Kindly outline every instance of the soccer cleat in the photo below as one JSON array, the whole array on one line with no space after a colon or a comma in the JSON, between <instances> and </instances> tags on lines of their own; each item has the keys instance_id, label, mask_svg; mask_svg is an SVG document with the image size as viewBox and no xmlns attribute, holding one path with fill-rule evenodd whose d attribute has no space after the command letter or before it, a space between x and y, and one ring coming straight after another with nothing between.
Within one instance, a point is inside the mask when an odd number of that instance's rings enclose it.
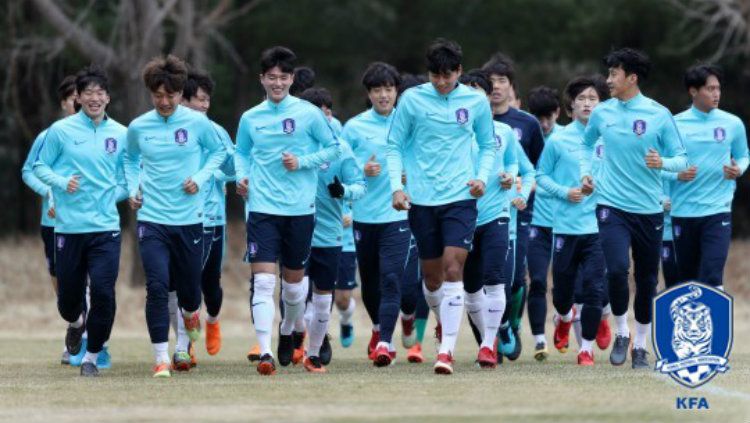
<instances>
[{"instance_id":1,"label":"soccer cleat","mask_svg":"<svg viewBox=\"0 0 750 423\"><path fill-rule=\"evenodd\" d=\"M169 363L159 363L155 365L154 366L152 370L154 379L155 378L167 378L171 377L170 367Z\"/></svg>"},{"instance_id":2,"label":"soccer cleat","mask_svg":"<svg viewBox=\"0 0 750 423\"><path fill-rule=\"evenodd\" d=\"M197 366L197 361L193 344L189 342L188 347L188 352L190 356L190 364L191 368L193 368Z\"/></svg>"},{"instance_id":3,"label":"soccer cleat","mask_svg":"<svg viewBox=\"0 0 750 423\"><path fill-rule=\"evenodd\" d=\"M111 357L107 346L104 346L98 355L96 365L97 369L111 369Z\"/></svg>"},{"instance_id":4,"label":"soccer cleat","mask_svg":"<svg viewBox=\"0 0 750 423\"><path fill-rule=\"evenodd\" d=\"M343 348L349 348L352 344L354 340L354 330L353 325L340 325L340 341Z\"/></svg>"},{"instance_id":5,"label":"soccer cleat","mask_svg":"<svg viewBox=\"0 0 750 423\"><path fill-rule=\"evenodd\" d=\"M198 310L188 315L183 314L183 319L186 333L190 339L190 341L194 343L198 341L200 337L200 331L201 327L200 318L200 314Z\"/></svg>"},{"instance_id":6,"label":"soccer cleat","mask_svg":"<svg viewBox=\"0 0 750 423\"><path fill-rule=\"evenodd\" d=\"M63 352L61 358L60 364L63 365L69 365L70 363L70 354L67 350L67 347Z\"/></svg>"},{"instance_id":7,"label":"soccer cleat","mask_svg":"<svg viewBox=\"0 0 750 423\"><path fill-rule=\"evenodd\" d=\"M617 366L622 365L626 361L628 349L630 345L630 336L624 337L626 336L617 335L615 338L610 355L610 360L611 364Z\"/></svg>"},{"instance_id":8,"label":"soccer cleat","mask_svg":"<svg viewBox=\"0 0 750 423\"><path fill-rule=\"evenodd\" d=\"M646 369L650 368L650 366L647 355L649 354L645 349L641 348L633 348L631 351L632 369Z\"/></svg>"},{"instance_id":9,"label":"soccer cleat","mask_svg":"<svg viewBox=\"0 0 750 423\"><path fill-rule=\"evenodd\" d=\"M513 354L516 348L516 340L514 335L512 329L509 324L507 324L499 329L500 337L499 336L500 350L501 354L507 357Z\"/></svg>"},{"instance_id":10,"label":"soccer cleat","mask_svg":"<svg viewBox=\"0 0 750 423\"><path fill-rule=\"evenodd\" d=\"M294 342L291 334L287 335L281 335L280 333L277 351L280 366L287 366L291 363L293 355L294 349Z\"/></svg>"},{"instance_id":11,"label":"soccer cleat","mask_svg":"<svg viewBox=\"0 0 750 423\"><path fill-rule=\"evenodd\" d=\"M596 337L596 342L598 347L602 350L608 348L611 341L611 330L608 322L606 319L602 319L598 327Z\"/></svg>"},{"instance_id":12,"label":"soccer cleat","mask_svg":"<svg viewBox=\"0 0 750 423\"><path fill-rule=\"evenodd\" d=\"M477 358L477 362L480 368L487 369L494 369L497 365L497 361L496 352L487 347L483 347L479 350Z\"/></svg>"},{"instance_id":13,"label":"soccer cleat","mask_svg":"<svg viewBox=\"0 0 750 423\"><path fill-rule=\"evenodd\" d=\"M97 377L99 376L99 372L97 367L96 364L87 361L87 362L82 363L80 370L80 375L84 377Z\"/></svg>"},{"instance_id":14,"label":"soccer cleat","mask_svg":"<svg viewBox=\"0 0 750 423\"><path fill-rule=\"evenodd\" d=\"M402 317L401 319L402 335L401 333L402 344L404 348L408 349L415 345L416 341L416 333L414 325L415 321L415 316L410 319L406 319Z\"/></svg>"},{"instance_id":15,"label":"soccer cleat","mask_svg":"<svg viewBox=\"0 0 750 423\"><path fill-rule=\"evenodd\" d=\"M327 365L330 364L332 357L332 348L330 342L330 337L327 333L324 337L323 342L319 351L319 357L323 365Z\"/></svg>"},{"instance_id":16,"label":"soccer cleat","mask_svg":"<svg viewBox=\"0 0 750 423\"><path fill-rule=\"evenodd\" d=\"M74 367L82 366L81 365L86 352L87 346L87 339L83 338L81 342L81 346L80 351L76 354L69 356L69 364Z\"/></svg>"},{"instance_id":17,"label":"soccer cleat","mask_svg":"<svg viewBox=\"0 0 750 423\"><path fill-rule=\"evenodd\" d=\"M542 362L546 360L548 358L549 354L547 346L548 345L544 342L538 342L535 346L534 357L537 361Z\"/></svg>"},{"instance_id":18,"label":"soccer cleat","mask_svg":"<svg viewBox=\"0 0 750 423\"><path fill-rule=\"evenodd\" d=\"M593 353L591 352L586 351L582 351L577 355L578 365L583 366L594 366L594 360Z\"/></svg>"},{"instance_id":19,"label":"soccer cleat","mask_svg":"<svg viewBox=\"0 0 750 423\"><path fill-rule=\"evenodd\" d=\"M408 362L413 363L424 363L424 358L422 352L421 343L417 343L407 351L407 358Z\"/></svg>"},{"instance_id":20,"label":"soccer cleat","mask_svg":"<svg viewBox=\"0 0 750 423\"><path fill-rule=\"evenodd\" d=\"M293 331L292 336L294 343L294 351L292 357L292 364L296 365L302 362L304 358L305 354L304 347L304 341L306 336L306 332L299 332Z\"/></svg>"},{"instance_id":21,"label":"soccer cleat","mask_svg":"<svg viewBox=\"0 0 750 423\"><path fill-rule=\"evenodd\" d=\"M215 323L206 322L206 349L209 355L215 355L221 350L222 342L222 338L220 324L218 320Z\"/></svg>"},{"instance_id":22,"label":"soccer cleat","mask_svg":"<svg viewBox=\"0 0 750 423\"><path fill-rule=\"evenodd\" d=\"M255 344L250 350L247 354L247 359L251 362L259 361L260 359L261 354L260 353L260 349L259 345Z\"/></svg>"},{"instance_id":23,"label":"soccer cleat","mask_svg":"<svg viewBox=\"0 0 750 423\"><path fill-rule=\"evenodd\" d=\"M391 359L391 354L387 346L383 345L379 345L374 351L374 357L373 362L374 366L379 367L385 367L390 365L392 360Z\"/></svg>"},{"instance_id":24,"label":"soccer cleat","mask_svg":"<svg viewBox=\"0 0 750 423\"><path fill-rule=\"evenodd\" d=\"M72 355L77 355L82 349L85 350L85 347L82 348L83 338L82 339L83 334L86 329L85 321L79 328L75 328L69 325L67 329L65 340L66 347L68 352Z\"/></svg>"},{"instance_id":25,"label":"soccer cleat","mask_svg":"<svg viewBox=\"0 0 750 423\"><path fill-rule=\"evenodd\" d=\"M326 373L326 368L322 364L320 358L315 356L305 357L303 364L304 368L309 372L314 373Z\"/></svg>"},{"instance_id":26,"label":"soccer cleat","mask_svg":"<svg viewBox=\"0 0 750 423\"><path fill-rule=\"evenodd\" d=\"M188 352L184 351L178 351L173 354L172 365L172 370L179 371L189 371L191 368L190 360L190 356Z\"/></svg>"},{"instance_id":27,"label":"soccer cleat","mask_svg":"<svg viewBox=\"0 0 750 423\"><path fill-rule=\"evenodd\" d=\"M453 366L452 368L453 360L450 354L443 353L438 355L437 360L434 366L434 371L436 374L449 375L453 374Z\"/></svg>"},{"instance_id":28,"label":"soccer cleat","mask_svg":"<svg viewBox=\"0 0 750 423\"><path fill-rule=\"evenodd\" d=\"M374 352L380 339L380 335L378 331L373 330L371 336L367 349L368 358L371 360L375 360Z\"/></svg>"},{"instance_id":29,"label":"soccer cleat","mask_svg":"<svg viewBox=\"0 0 750 423\"><path fill-rule=\"evenodd\" d=\"M572 321L566 322L560 320L559 324L555 328L553 340L555 347L561 353L566 353L568 349L569 344L569 340L570 330L572 325Z\"/></svg>"},{"instance_id":30,"label":"soccer cleat","mask_svg":"<svg viewBox=\"0 0 750 423\"><path fill-rule=\"evenodd\" d=\"M276 374L276 369L275 362L272 356L269 353L262 355L257 366L257 372L261 375L268 376Z\"/></svg>"},{"instance_id":31,"label":"soccer cleat","mask_svg":"<svg viewBox=\"0 0 750 423\"><path fill-rule=\"evenodd\" d=\"M520 354L521 354L522 348L521 338L519 334L519 330L520 326L514 328L511 324L511 330L513 337L514 341L515 341L513 350L506 356L509 360L513 361L519 358Z\"/></svg>"}]
</instances>

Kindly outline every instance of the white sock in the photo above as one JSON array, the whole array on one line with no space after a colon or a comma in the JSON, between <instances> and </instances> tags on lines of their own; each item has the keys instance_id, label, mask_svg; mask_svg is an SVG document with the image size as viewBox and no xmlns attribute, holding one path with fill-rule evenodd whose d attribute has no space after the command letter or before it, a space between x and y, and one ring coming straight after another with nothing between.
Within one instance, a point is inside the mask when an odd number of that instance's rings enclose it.
<instances>
[{"instance_id":1,"label":"white sock","mask_svg":"<svg viewBox=\"0 0 750 423\"><path fill-rule=\"evenodd\" d=\"M274 274L266 273L259 273L254 276L254 283L252 299L252 310L253 318L256 334L262 355L267 354L273 355L271 348L271 338L273 322L275 315L275 305L273 296L275 288L275 283L276 279Z\"/></svg>"},{"instance_id":2,"label":"white sock","mask_svg":"<svg viewBox=\"0 0 750 423\"><path fill-rule=\"evenodd\" d=\"M425 298L427 304L434 314L439 324L441 322L440 309L442 302L444 294L444 285L434 291L429 291L423 282L423 291Z\"/></svg>"},{"instance_id":3,"label":"white sock","mask_svg":"<svg viewBox=\"0 0 750 423\"><path fill-rule=\"evenodd\" d=\"M616 331L616 335L626 337L630 337L630 332L628 326L627 312L621 316L615 315Z\"/></svg>"},{"instance_id":4,"label":"white sock","mask_svg":"<svg viewBox=\"0 0 750 423\"><path fill-rule=\"evenodd\" d=\"M290 335L294 329L297 319L304 316L305 311L306 299L309 285L307 277L304 277L300 283L288 283L282 279L282 300L284 304L284 316L281 323L280 332L281 335Z\"/></svg>"},{"instance_id":5,"label":"white sock","mask_svg":"<svg viewBox=\"0 0 750 423\"><path fill-rule=\"evenodd\" d=\"M610 314L612 313L611 309L611 305L608 303L602 310L602 320L603 320L607 319Z\"/></svg>"},{"instance_id":6,"label":"white sock","mask_svg":"<svg viewBox=\"0 0 750 423\"><path fill-rule=\"evenodd\" d=\"M636 321L636 327L635 334L633 342L633 348L646 349L648 337L651 331L651 323L645 324L640 323Z\"/></svg>"},{"instance_id":7,"label":"white sock","mask_svg":"<svg viewBox=\"0 0 750 423\"><path fill-rule=\"evenodd\" d=\"M309 327L309 345L308 356L319 356L321 346L328 330L333 293L321 294L313 293L312 298L312 307L314 310L313 318Z\"/></svg>"},{"instance_id":8,"label":"white sock","mask_svg":"<svg viewBox=\"0 0 750 423\"><path fill-rule=\"evenodd\" d=\"M476 327L484 340L486 328L484 318L484 313L486 309L485 300L485 294L483 289L481 289L474 293L463 292L465 300L464 303L469 317Z\"/></svg>"},{"instance_id":9,"label":"white sock","mask_svg":"<svg viewBox=\"0 0 750 423\"><path fill-rule=\"evenodd\" d=\"M534 335L535 341L537 344L541 343L546 345L546 339L544 334L536 334L538 335Z\"/></svg>"},{"instance_id":10,"label":"white sock","mask_svg":"<svg viewBox=\"0 0 750 423\"><path fill-rule=\"evenodd\" d=\"M571 308L565 315L561 315L561 321L564 322L571 322L573 319L573 309Z\"/></svg>"},{"instance_id":11,"label":"white sock","mask_svg":"<svg viewBox=\"0 0 750 423\"><path fill-rule=\"evenodd\" d=\"M177 322L177 316L178 304L177 295L176 291L170 291L168 294L168 308L170 320L170 324L174 332L177 333L178 329Z\"/></svg>"},{"instance_id":12,"label":"white sock","mask_svg":"<svg viewBox=\"0 0 750 423\"><path fill-rule=\"evenodd\" d=\"M88 362L95 364L97 363L97 360L99 353L93 353L86 351L86 352L82 361L83 363Z\"/></svg>"},{"instance_id":13,"label":"white sock","mask_svg":"<svg viewBox=\"0 0 750 423\"><path fill-rule=\"evenodd\" d=\"M378 324L376 324L372 326L372 331L375 332L379 332L380 330L380 325Z\"/></svg>"},{"instance_id":14,"label":"white sock","mask_svg":"<svg viewBox=\"0 0 750 423\"><path fill-rule=\"evenodd\" d=\"M175 352L187 352L188 350L190 340L185 329L184 321L182 313L179 309L177 312L176 319L177 330L176 331L176 339Z\"/></svg>"},{"instance_id":15,"label":"white sock","mask_svg":"<svg viewBox=\"0 0 750 423\"><path fill-rule=\"evenodd\" d=\"M460 325L463 314L464 304L464 298L463 281L456 282L444 282L442 286L443 298L439 308L440 310L440 320L442 324L442 340L439 351L440 355L446 353L450 354L454 351Z\"/></svg>"},{"instance_id":16,"label":"white sock","mask_svg":"<svg viewBox=\"0 0 750 423\"><path fill-rule=\"evenodd\" d=\"M506 302L504 284L497 284L499 285L485 286L485 293L484 322L485 326L482 346L487 347L492 349L499 329L502 317L506 307Z\"/></svg>"},{"instance_id":17,"label":"white sock","mask_svg":"<svg viewBox=\"0 0 750 423\"><path fill-rule=\"evenodd\" d=\"M156 365L157 364L164 363L170 363L170 360L168 352L168 342L164 342L160 343L152 343L152 347Z\"/></svg>"},{"instance_id":18,"label":"white sock","mask_svg":"<svg viewBox=\"0 0 750 423\"><path fill-rule=\"evenodd\" d=\"M576 303L575 306L576 312L575 316L573 320L573 327L576 340L579 346L583 345L582 344L582 327L580 319L581 313L584 304Z\"/></svg>"},{"instance_id":19,"label":"white sock","mask_svg":"<svg viewBox=\"0 0 750 423\"><path fill-rule=\"evenodd\" d=\"M307 328L310 327L311 322L313 318L314 312L314 308L312 304L312 300L305 303L305 311L302 317L297 319L295 323L295 328L299 327L303 327Z\"/></svg>"},{"instance_id":20,"label":"white sock","mask_svg":"<svg viewBox=\"0 0 750 423\"><path fill-rule=\"evenodd\" d=\"M582 339L580 350L580 352L587 352L592 353L592 347L594 340L592 340Z\"/></svg>"},{"instance_id":21,"label":"white sock","mask_svg":"<svg viewBox=\"0 0 750 423\"><path fill-rule=\"evenodd\" d=\"M350 297L349 303L347 308L343 310L339 310L340 314L340 325L351 325L351 320L355 310L356 306L356 302L353 297Z\"/></svg>"},{"instance_id":22,"label":"white sock","mask_svg":"<svg viewBox=\"0 0 750 423\"><path fill-rule=\"evenodd\" d=\"M218 315L216 316L212 316L207 313L206 320L207 323L209 323L213 324L219 321L219 319Z\"/></svg>"}]
</instances>

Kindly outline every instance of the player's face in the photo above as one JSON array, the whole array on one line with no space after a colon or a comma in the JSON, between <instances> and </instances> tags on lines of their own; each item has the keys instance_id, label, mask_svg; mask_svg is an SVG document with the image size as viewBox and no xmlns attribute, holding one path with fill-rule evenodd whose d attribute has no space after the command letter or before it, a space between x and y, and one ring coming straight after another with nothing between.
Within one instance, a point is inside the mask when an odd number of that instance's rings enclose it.
<instances>
[{"instance_id":1,"label":"player's face","mask_svg":"<svg viewBox=\"0 0 750 423\"><path fill-rule=\"evenodd\" d=\"M456 86L457 82L460 77L463 69L459 66L458 70L441 73L437 73L428 72L429 79L435 89L442 95L446 95L450 93Z\"/></svg>"},{"instance_id":2,"label":"player's face","mask_svg":"<svg viewBox=\"0 0 750 423\"><path fill-rule=\"evenodd\" d=\"M207 113L210 107L211 98L202 88L198 88L196 94L189 100L183 99L182 103L185 106L202 113Z\"/></svg>"},{"instance_id":3,"label":"player's face","mask_svg":"<svg viewBox=\"0 0 750 423\"><path fill-rule=\"evenodd\" d=\"M633 87L637 85L637 76L634 74L627 75L625 71L620 67L613 67L608 70L607 84L609 88L611 97L620 98L628 93Z\"/></svg>"},{"instance_id":4,"label":"player's face","mask_svg":"<svg viewBox=\"0 0 750 423\"><path fill-rule=\"evenodd\" d=\"M110 98L108 92L97 84L89 84L82 92L78 93L78 100L87 116L93 120L99 120L106 114L106 106L110 103Z\"/></svg>"},{"instance_id":5,"label":"player's face","mask_svg":"<svg viewBox=\"0 0 750 423\"><path fill-rule=\"evenodd\" d=\"M69 116L76 113L75 106L77 100L77 96L75 92L73 93L61 101L60 105L63 112L65 116Z\"/></svg>"},{"instance_id":6,"label":"player's face","mask_svg":"<svg viewBox=\"0 0 750 423\"><path fill-rule=\"evenodd\" d=\"M572 112L573 118L580 121L585 124L587 123L594 108L600 101L597 91L592 87L588 87L579 93L572 102Z\"/></svg>"},{"instance_id":7,"label":"player's face","mask_svg":"<svg viewBox=\"0 0 750 423\"><path fill-rule=\"evenodd\" d=\"M265 73L260 75L260 81L266 92L266 97L273 102L278 103L282 101L289 93L289 89L293 82L294 78L293 73L285 73L277 66L270 69Z\"/></svg>"},{"instance_id":8,"label":"player's face","mask_svg":"<svg viewBox=\"0 0 750 423\"><path fill-rule=\"evenodd\" d=\"M505 104L510 101L512 88L511 82L507 76L494 74L490 76L490 81L492 85L492 91L490 96L491 104L494 106L502 104Z\"/></svg>"},{"instance_id":9,"label":"player's face","mask_svg":"<svg viewBox=\"0 0 750 423\"><path fill-rule=\"evenodd\" d=\"M698 89L692 88L690 89L690 93L693 99L693 103L699 110L708 111L719 107L719 105L721 94L721 88L720 83L717 77L711 74L706 80L706 84Z\"/></svg>"},{"instance_id":10,"label":"player's face","mask_svg":"<svg viewBox=\"0 0 750 423\"><path fill-rule=\"evenodd\" d=\"M379 114L387 116L392 112L397 98L397 90L395 86L382 86L371 88L368 93L368 97L376 112Z\"/></svg>"},{"instance_id":11,"label":"player's face","mask_svg":"<svg viewBox=\"0 0 750 423\"><path fill-rule=\"evenodd\" d=\"M559 115L559 108L558 111L553 112L551 115L538 117L538 120L543 131L544 135L548 135L553 129Z\"/></svg>"},{"instance_id":12,"label":"player's face","mask_svg":"<svg viewBox=\"0 0 750 423\"><path fill-rule=\"evenodd\" d=\"M162 84L156 91L151 92L152 103L159 114L163 117L168 117L172 115L183 98L181 92L175 92L171 93L166 90Z\"/></svg>"}]
</instances>

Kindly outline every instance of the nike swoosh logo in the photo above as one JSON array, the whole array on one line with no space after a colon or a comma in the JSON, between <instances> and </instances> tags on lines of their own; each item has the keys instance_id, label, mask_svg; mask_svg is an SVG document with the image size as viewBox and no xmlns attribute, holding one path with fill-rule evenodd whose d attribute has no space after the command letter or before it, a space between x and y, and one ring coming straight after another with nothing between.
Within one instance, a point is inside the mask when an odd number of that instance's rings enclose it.
<instances>
[{"instance_id":1,"label":"nike swoosh logo","mask_svg":"<svg viewBox=\"0 0 750 423\"><path fill-rule=\"evenodd\" d=\"M663 225L658 225L660 226L656 226L655 229L656 230L661 230L663 227Z\"/></svg>"},{"instance_id":2,"label":"nike swoosh logo","mask_svg":"<svg viewBox=\"0 0 750 423\"><path fill-rule=\"evenodd\" d=\"M326 323L329 321L327 320L322 320L318 319L318 322L321 323Z\"/></svg>"},{"instance_id":3,"label":"nike swoosh logo","mask_svg":"<svg viewBox=\"0 0 750 423\"><path fill-rule=\"evenodd\" d=\"M197 244L202 240L200 237L199 239L193 240L194 245L195 244Z\"/></svg>"},{"instance_id":4,"label":"nike swoosh logo","mask_svg":"<svg viewBox=\"0 0 750 423\"><path fill-rule=\"evenodd\" d=\"M449 302L448 305L451 306L455 307L460 306L464 305L461 303L455 304L451 302Z\"/></svg>"},{"instance_id":5,"label":"nike swoosh logo","mask_svg":"<svg viewBox=\"0 0 750 423\"><path fill-rule=\"evenodd\" d=\"M488 312L491 313L499 313L502 311L498 309L499 310L488 309Z\"/></svg>"},{"instance_id":6,"label":"nike swoosh logo","mask_svg":"<svg viewBox=\"0 0 750 423\"><path fill-rule=\"evenodd\" d=\"M436 113L430 112L426 112L426 116L434 116L438 114Z\"/></svg>"},{"instance_id":7,"label":"nike swoosh logo","mask_svg":"<svg viewBox=\"0 0 750 423\"><path fill-rule=\"evenodd\" d=\"M262 130L267 128L267 126L256 126L255 129L257 131Z\"/></svg>"},{"instance_id":8,"label":"nike swoosh logo","mask_svg":"<svg viewBox=\"0 0 750 423\"><path fill-rule=\"evenodd\" d=\"M206 231L204 229L203 233L207 235L209 234L213 234L213 231L212 230Z\"/></svg>"},{"instance_id":9,"label":"nike swoosh logo","mask_svg":"<svg viewBox=\"0 0 750 423\"><path fill-rule=\"evenodd\" d=\"M409 231L409 228L399 228L399 232L403 232L401 233Z\"/></svg>"},{"instance_id":10,"label":"nike swoosh logo","mask_svg":"<svg viewBox=\"0 0 750 423\"><path fill-rule=\"evenodd\" d=\"M259 303L252 303L252 307L258 306L259 305L264 303L257 302Z\"/></svg>"},{"instance_id":11,"label":"nike swoosh logo","mask_svg":"<svg viewBox=\"0 0 750 423\"><path fill-rule=\"evenodd\" d=\"M121 232L119 231L115 232L113 232L112 235L113 239L114 238L120 235Z\"/></svg>"},{"instance_id":12,"label":"nike swoosh logo","mask_svg":"<svg viewBox=\"0 0 750 423\"><path fill-rule=\"evenodd\" d=\"M605 127L610 127L615 126L615 123L609 123L605 124Z\"/></svg>"},{"instance_id":13,"label":"nike swoosh logo","mask_svg":"<svg viewBox=\"0 0 750 423\"><path fill-rule=\"evenodd\" d=\"M521 222L521 226L527 226L530 224L527 222Z\"/></svg>"},{"instance_id":14,"label":"nike swoosh logo","mask_svg":"<svg viewBox=\"0 0 750 423\"><path fill-rule=\"evenodd\" d=\"M472 243L474 241L470 239L466 240L468 239L465 239L463 240L464 244L468 245Z\"/></svg>"},{"instance_id":15,"label":"nike swoosh logo","mask_svg":"<svg viewBox=\"0 0 750 423\"><path fill-rule=\"evenodd\" d=\"M212 236L212 242L216 242L221 240L222 238L223 237L213 238Z\"/></svg>"},{"instance_id":16,"label":"nike swoosh logo","mask_svg":"<svg viewBox=\"0 0 750 423\"><path fill-rule=\"evenodd\" d=\"M727 226L731 224L731 222L726 222L722 221L722 226Z\"/></svg>"},{"instance_id":17,"label":"nike swoosh logo","mask_svg":"<svg viewBox=\"0 0 750 423\"><path fill-rule=\"evenodd\" d=\"M508 223L506 222L500 221L499 220L498 225L503 226L501 225L505 225Z\"/></svg>"},{"instance_id":18,"label":"nike swoosh logo","mask_svg":"<svg viewBox=\"0 0 750 423\"><path fill-rule=\"evenodd\" d=\"M144 141L150 141L155 139L157 137L153 136L145 136L144 139Z\"/></svg>"},{"instance_id":19,"label":"nike swoosh logo","mask_svg":"<svg viewBox=\"0 0 750 423\"><path fill-rule=\"evenodd\" d=\"M86 140L74 140L74 144L77 145L81 144L86 142Z\"/></svg>"}]
</instances>

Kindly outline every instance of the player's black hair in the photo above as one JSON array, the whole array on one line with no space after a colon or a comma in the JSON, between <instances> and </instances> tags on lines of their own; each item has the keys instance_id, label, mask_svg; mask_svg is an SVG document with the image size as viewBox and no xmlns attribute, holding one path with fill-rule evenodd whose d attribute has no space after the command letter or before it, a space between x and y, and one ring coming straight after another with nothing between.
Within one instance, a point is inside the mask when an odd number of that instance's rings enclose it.
<instances>
[{"instance_id":1,"label":"player's black hair","mask_svg":"<svg viewBox=\"0 0 750 423\"><path fill-rule=\"evenodd\" d=\"M364 73L362 79L362 85L369 91L374 88L392 86L398 88L402 82L401 77L395 67L389 64L382 62L374 62L369 64Z\"/></svg>"},{"instance_id":2,"label":"player's black hair","mask_svg":"<svg viewBox=\"0 0 750 423\"><path fill-rule=\"evenodd\" d=\"M78 93L83 92L88 87L92 85L97 85L109 94L109 80L105 71L99 66L95 64L92 64L80 70L75 77L75 88Z\"/></svg>"},{"instance_id":3,"label":"player's black hair","mask_svg":"<svg viewBox=\"0 0 750 423\"><path fill-rule=\"evenodd\" d=\"M497 52L491 56L491 57L482 67L482 68L490 78L492 75L505 76L513 85L515 76L515 66L513 60L508 56L501 52Z\"/></svg>"},{"instance_id":4,"label":"player's black hair","mask_svg":"<svg viewBox=\"0 0 750 423\"><path fill-rule=\"evenodd\" d=\"M529 112L538 118L550 116L557 111L559 111L560 105L559 98L559 94L557 90L546 86L539 86L530 90L527 104Z\"/></svg>"},{"instance_id":5,"label":"player's black hair","mask_svg":"<svg viewBox=\"0 0 750 423\"><path fill-rule=\"evenodd\" d=\"M694 88L698 89L706 85L709 76L714 76L718 79L720 83L723 83L723 72L721 68L713 64L706 63L692 66L686 70L683 80L686 89Z\"/></svg>"},{"instance_id":6,"label":"player's black hair","mask_svg":"<svg viewBox=\"0 0 750 423\"><path fill-rule=\"evenodd\" d=\"M210 96L212 95L215 84L211 77L206 72L198 70L189 70L187 78L183 91L183 99L188 101L197 95L199 89L203 90L206 94Z\"/></svg>"},{"instance_id":7,"label":"player's black hair","mask_svg":"<svg viewBox=\"0 0 750 423\"><path fill-rule=\"evenodd\" d=\"M426 55L427 70L434 74L446 74L458 70L461 66L463 55L460 45L453 41L442 38L438 38L428 47Z\"/></svg>"},{"instance_id":8,"label":"player's black hair","mask_svg":"<svg viewBox=\"0 0 750 423\"><path fill-rule=\"evenodd\" d=\"M418 74L403 73L401 76L401 83L398 89L398 94L400 95L406 90L415 86L423 84L428 82L428 78L422 74Z\"/></svg>"},{"instance_id":9,"label":"player's black hair","mask_svg":"<svg viewBox=\"0 0 750 423\"><path fill-rule=\"evenodd\" d=\"M479 69L473 69L461 75L459 82L466 85L473 86L477 86L483 89L487 95L492 92L492 86L487 74L483 70Z\"/></svg>"},{"instance_id":10,"label":"player's black hair","mask_svg":"<svg viewBox=\"0 0 750 423\"><path fill-rule=\"evenodd\" d=\"M321 87L313 87L307 89L300 94L298 98L308 101L313 104L319 108L325 106L330 109L334 108L333 107L333 102L331 93L325 88Z\"/></svg>"},{"instance_id":11,"label":"player's black hair","mask_svg":"<svg viewBox=\"0 0 750 423\"><path fill-rule=\"evenodd\" d=\"M143 79L145 84L151 92L156 92L162 85L168 93L182 92L187 78L188 72L187 66L183 60L173 55L169 55L165 57L156 57L146 64L143 73Z\"/></svg>"},{"instance_id":12,"label":"player's black hair","mask_svg":"<svg viewBox=\"0 0 750 423\"><path fill-rule=\"evenodd\" d=\"M57 90L58 100L62 101L66 99L72 95L76 93L76 75L67 75L61 82L58 86Z\"/></svg>"},{"instance_id":13,"label":"player's black hair","mask_svg":"<svg viewBox=\"0 0 750 423\"><path fill-rule=\"evenodd\" d=\"M630 48L623 48L611 52L604 57L603 61L607 68L622 68L627 76L633 74L637 75L639 84L647 79L651 69L652 63L649 57L642 51Z\"/></svg>"},{"instance_id":14,"label":"player's black hair","mask_svg":"<svg viewBox=\"0 0 750 423\"><path fill-rule=\"evenodd\" d=\"M315 85L316 75L313 69L309 67L305 66L301 66L294 69L294 80L291 86L289 91L291 95L297 95L302 92Z\"/></svg>"},{"instance_id":15,"label":"player's black hair","mask_svg":"<svg viewBox=\"0 0 750 423\"><path fill-rule=\"evenodd\" d=\"M593 88L597 93L600 102L603 102L609 99L609 90L605 78L600 75L592 75L590 76L580 76L573 79L566 86L564 93L564 106L568 112L572 112L572 103L579 94L588 88Z\"/></svg>"},{"instance_id":16,"label":"player's black hair","mask_svg":"<svg viewBox=\"0 0 750 423\"><path fill-rule=\"evenodd\" d=\"M296 57L293 51L286 47L280 46L274 46L263 51L260 60L261 73L264 74L274 67L278 66L283 73L294 74Z\"/></svg>"}]
</instances>

